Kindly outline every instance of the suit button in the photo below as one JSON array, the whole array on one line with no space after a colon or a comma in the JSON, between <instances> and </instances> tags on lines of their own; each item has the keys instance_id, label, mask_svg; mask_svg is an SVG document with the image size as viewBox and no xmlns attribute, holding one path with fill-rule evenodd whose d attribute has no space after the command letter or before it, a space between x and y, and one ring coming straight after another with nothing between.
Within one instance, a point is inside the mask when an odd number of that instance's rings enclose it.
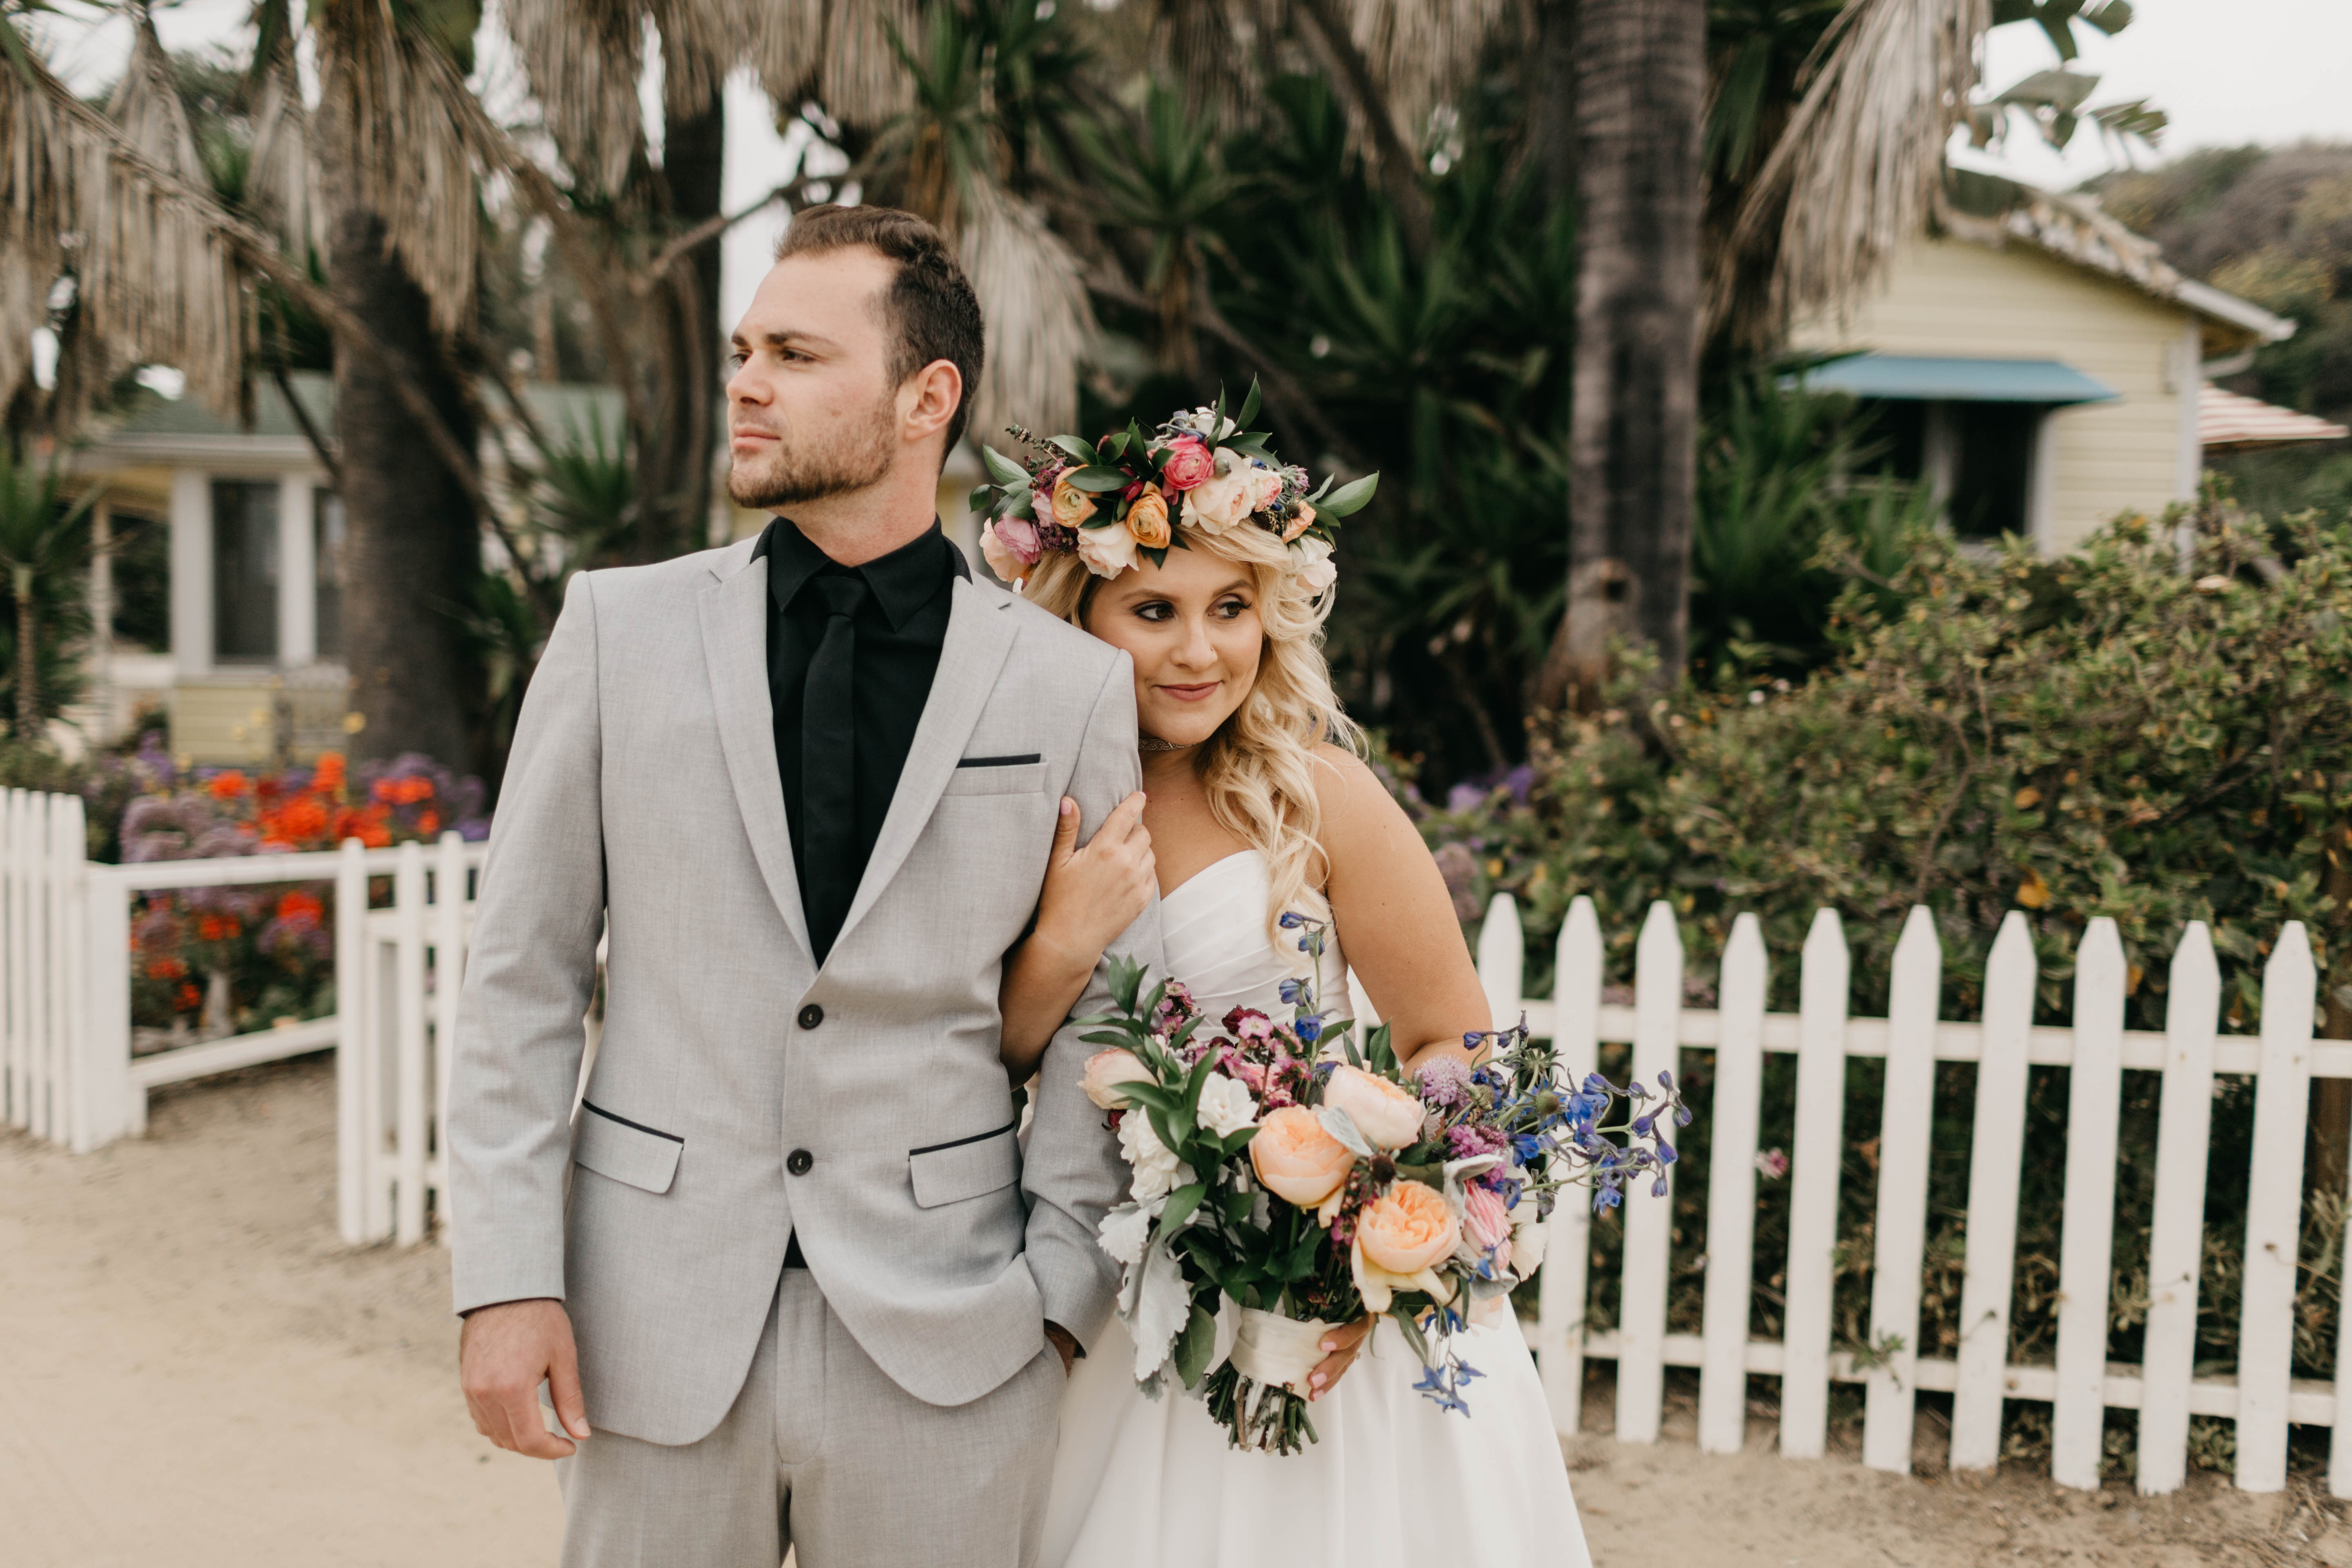
<instances>
[{"instance_id":1,"label":"suit button","mask_svg":"<svg viewBox=\"0 0 2352 1568\"><path fill-rule=\"evenodd\" d=\"M797 1176L806 1174L814 1165L814 1156L804 1149L792 1151L786 1161L786 1169L792 1174Z\"/></svg>"},{"instance_id":2,"label":"suit button","mask_svg":"<svg viewBox=\"0 0 2352 1568\"><path fill-rule=\"evenodd\" d=\"M824 1016L824 1009L819 1005L810 1004L803 1006L797 1015L797 1023L802 1029L814 1029L822 1024Z\"/></svg>"}]
</instances>

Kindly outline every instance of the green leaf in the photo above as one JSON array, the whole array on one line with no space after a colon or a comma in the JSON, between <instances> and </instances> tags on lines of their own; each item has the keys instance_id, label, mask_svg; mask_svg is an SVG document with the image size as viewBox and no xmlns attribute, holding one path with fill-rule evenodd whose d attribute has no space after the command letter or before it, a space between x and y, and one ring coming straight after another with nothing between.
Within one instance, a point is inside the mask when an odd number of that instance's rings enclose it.
<instances>
[{"instance_id":1,"label":"green leaf","mask_svg":"<svg viewBox=\"0 0 2352 1568\"><path fill-rule=\"evenodd\" d=\"M1389 1025L1382 1023L1371 1031L1367 1043L1368 1055L1373 1069L1387 1077L1397 1078L1400 1069L1399 1062L1392 1047Z\"/></svg>"},{"instance_id":2,"label":"green leaf","mask_svg":"<svg viewBox=\"0 0 2352 1568\"><path fill-rule=\"evenodd\" d=\"M1360 510L1373 498L1380 476L1374 472L1332 491L1317 505L1319 515L1331 518L1345 518Z\"/></svg>"},{"instance_id":3,"label":"green leaf","mask_svg":"<svg viewBox=\"0 0 2352 1568\"><path fill-rule=\"evenodd\" d=\"M1197 1182L1177 1189L1171 1193L1158 1222L1160 1234L1170 1235L1190 1219L1206 1194L1206 1184Z\"/></svg>"},{"instance_id":4,"label":"green leaf","mask_svg":"<svg viewBox=\"0 0 2352 1568\"><path fill-rule=\"evenodd\" d=\"M1064 477L1074 489L1092 494L1098 494L1123 489L1134 479L1124 468L1098 466L1072 471Z\"/></svg>"},{"instance_id":5,"label":"green leaf","mask_svg":"<svg viewBox=\"0 0 2352 1568\"><path fill-rule=\"evenodd\" d=\"M1236 422L1245 427L1259 411L1261 399L1259 380L1254 376L1247 395L1236 416Z\"/></svg>"},{"instance_id":6,"label":"green leaf","mask_svg":"<svg viewBox=\"0 0 2352 1568\"><path fill-rule=\"evenodd\" d=\"M1181 1332L1173 1347L1173 1359L1178 1373L1187 1389L1196 1388L1204 1375L1214 1349L1216 1331L1214 1316L1195 1302L1184 1329Z\"/></svg>"},{"instance_id":7,"label":"green leaf","mask_svg":"<svg viewBox=\"0 0 2352 1568\"><path fill-rule=\"evenodd\" d=\"M1139 548L1139 553L1157 568L1164 567L1168 547L1154 547L1145 546Z\"/></svg>"},{"instance_id":8,"label":"green leaf","mask_svg":"<svg viewBox=\"0 0 2352 1568\"><path fill-rule=\"evenodd\" d=\"M1082 464L1092 464L1095 459L1095 452L1077 437L1067 436L1057 436L1051 438L1050 445L1065 453Z\"/></svg>"},{"instance_id":9,"label":"green leaf","mask_svg":"<svg viewBox=\"0 0 2352 1568\"><path fill-rule=\"evenodd\" d=\"M995 510L991 499L999 493L997 487L982 483L972 490L967 501L967 510L974 513L986 513L993 515Z\"/></svg>"},{"instance_id":10,"label":"green leaf","mask_svg":"<svg viewBox=\"0 0 2352 1568\"><path fill-rule=\"evenodd\" d=\"M1108 964L1108 985L1114 1004L1123 1012L1132 1015L1143 972L1139 963L1123 954L1113 956Z\"/></svg>"},{"instance_id":11,"label":"green leaf","mask_svg":"<svg viewBox=\"0 0 2352 1568\"><path fill-rule=\"evenodd\" d=\"M992 477L997 483L1009 487L1026 487L1030 482L1031 477L1026 469L992 447L982 444L982 450L983 461Z\"/></svg>"},{"instance_id":12,"label":"green leaf","mask_svg":"<svg viewBox=\"0 0 2352 1568\"><path fill-rule=\"evenodd\" d=\"M1279 459L1264 445L1264 433L1251 433L1234 437L1221 444L1238 453L1255 458L1272 466L1278 466Z\"/></svg>"}]
</instances>

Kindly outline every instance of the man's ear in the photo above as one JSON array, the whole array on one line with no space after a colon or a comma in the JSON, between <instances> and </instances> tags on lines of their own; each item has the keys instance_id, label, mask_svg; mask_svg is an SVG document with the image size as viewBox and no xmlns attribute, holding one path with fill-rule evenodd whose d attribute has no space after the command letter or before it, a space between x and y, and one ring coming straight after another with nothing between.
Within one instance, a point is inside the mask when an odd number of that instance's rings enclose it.
<instances>
[{"instance_id":1,"label":"man's ear","mask_svg":"<svg viewBox=\"0 0 2352 1568\"><path fill-rule=\"evenodd\" d=\"M962 375L953 363L943 359L932 361L910 376L901 388L900 400L903 438L910 442L919 442L946 429L961 405L965 392Z\"/></svg>"}]
</instances>

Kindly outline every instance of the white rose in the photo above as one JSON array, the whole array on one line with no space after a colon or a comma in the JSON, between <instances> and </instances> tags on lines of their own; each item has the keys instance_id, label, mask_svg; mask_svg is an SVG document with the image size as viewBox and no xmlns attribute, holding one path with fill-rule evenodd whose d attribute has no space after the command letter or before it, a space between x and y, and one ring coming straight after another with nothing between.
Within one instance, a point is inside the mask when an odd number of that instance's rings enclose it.
<instances>
[{"instance_id":1,"label":"white rose","mask_svg":"<svg viewBox=\"0 0 2352 1568\"><path fill-rule=\"evenodd\" d=\"M1148 1204L1169 1194L1179 1184L1180 1173L1189 1183L1192 1173L1158 1138L1148 1115L1138 1111L1122 1117L1119 1131L1120 1152L1134 1171L1131 1196L1139 1204Z\"/></svg>"},{"instance_id":2,"label":"white rose","mask_svg":"<svg viewBox=\"0 0 2352 1568\"><path fill-rule=\"evenodd\" d=\"M1222 1138L1255 1123L1257 1106L1246 1084L1221 1073L1213 1073L1204 1084L1197 1110L1198 1121Z\"/></svg>"},{"instance_id":3,"label":"white rose","mask_svg":"<svg viewBox=\"0 0 2352 1568\"><path fill-rule=\"evenodd\" d=\"M1309 595L1327 590L1336 580L1336 566L1330 559L1333 550L1331 542L1325 539L1307 537L1295 542L1290 547L1294 578Z\"/></svg>"},{"instance_id":4,"label":"white rose","mask_svg":"<svg viewBox=\"0 0 2352 1568\"><path fill-rule=\"evenodd\" d=\"M1257 505L1260 470L1254 469L1251 459L1228 448L1219 447L1215 454L1216 475L1183 494L1183 523L1211 537L1246 521Z\"/></svg>"},{"instance_id":5,"label":"white rose","mask_svg":"<svg viewBox=\"0 0 2352 1568\"><path fill-rule=\"evenodd\" d=\"M1103 527L1076 529L1076 553L1093 574L1103 578L1113 578L1135 565L1139 542L1123 522L1115 522Z\"/></svg>"}]
</instances>

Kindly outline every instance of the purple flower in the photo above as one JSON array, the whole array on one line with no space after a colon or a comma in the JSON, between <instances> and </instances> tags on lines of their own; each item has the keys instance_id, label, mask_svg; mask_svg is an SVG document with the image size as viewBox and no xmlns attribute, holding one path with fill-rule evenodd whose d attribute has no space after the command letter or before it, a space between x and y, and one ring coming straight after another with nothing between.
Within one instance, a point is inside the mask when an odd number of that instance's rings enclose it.
<instances>
[{"instance_id":1,"label":"purple flower","mask_svg":"<svg viewBox=\"0 0 2352 1568\"><path fill-rule=\"evenodd\" d=\"M1440 1057L1425 1064L1417 1073L1421 1097L1426 1104L1444 1110L1458 1109L1469 1099L1469 1070L1457 1058Z\"/></svg>"}]
</instances>

